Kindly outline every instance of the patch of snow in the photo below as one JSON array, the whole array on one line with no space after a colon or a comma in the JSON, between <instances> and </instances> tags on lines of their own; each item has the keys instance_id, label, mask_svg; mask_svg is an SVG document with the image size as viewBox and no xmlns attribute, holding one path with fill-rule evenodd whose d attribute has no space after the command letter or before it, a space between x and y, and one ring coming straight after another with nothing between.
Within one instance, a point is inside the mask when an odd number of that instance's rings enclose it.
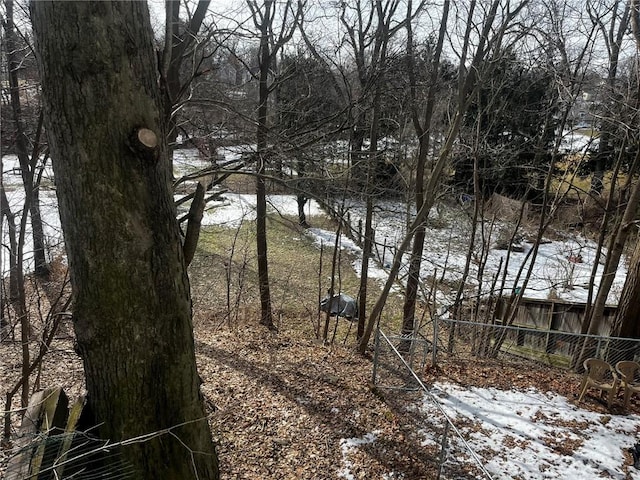
<instances>
[{"instance_id":1,"label":"patch of snow","mask_svg":"<svg viewBox=\"0 0 640 480\"><path fill-rule=\"evenodd\" d=\"M574 302L586 302L590 278L595 259L596 243L583 237L577 237L547 242L540 245L524 294L525 298L546 299L552 297ZM471 227L469 219L458 210L450 210L433 208L426 230L426 237L420 276L425 279L436 274L452 285L460 280L465 266ZM478 289L478 261L471 261L467 283L477 289L475 294L488 295L490 286L497 274L500 284L506 267L504 294L509 294L515 287L520 287L531 262L527 254L534 246L530 243L523 243L523 252L509 252L495 248L495 241L506 225L496 224L492 230L483 232L490 246L481 284ZM415 211L408 212L404 204L397 202L379 202L373 213L373 223L377 245L374 252L378 265L383 265L387 268L392 264L396 246L401 242L407 231L407 213L412 219ZM616 305L627 275L626 267L622 261L616 273L607 303ZM353 223L364 222L365 210L363 202L352 201L344 206ZM476 259L481 257L482 242L479 231L473 255ZM594 295L597 291L603 270L603 265L598 265L594 286ZM405 253L399 279L405 276L409 258ZM581 256L582 262L575 263L569 260L571 256ZM359 272L359 263L354 268ZM381 273L378 278L385 278Z\"/></svg>"},{"instance_id":2,"label":"patch of snow","mask_svg":"<svg viewBox=\"0 0 640 480\"><path fill-rule=\"evenodd\" d=\"M55 256L63 253L62 231L58 211L56 194L53 190L42 189L39 194L40 200L40 209L46 246L48 247L49 261ZM16 227L19 231L24 203L24 191L21 184L5 190L10 208L15 215L15 221ZM23 252L23 267L26 272L34 269L33 238L30 216L28 217L25 227L25 232ZM3 224L0 254L0 275L4 277L10 272L8 227Z\"/></svg>"},{"instance_id":3,"label":"patch of snow","mask_svg":"<svg viewBox=\"0 0 640 480\"><path fill-rule=\"evenodd\" d=\"M210 207L205 211L202 221L202 225L208 226L215 225L225 226L231 228L238 228L243 222L256 220L256 196L251 194L242 194L226 193L221 201L216 202L212 202ZM277 213L281 215L294 216L298 216L298 207L295 195L267 195L267 213ZM311 217L324 214L318 203L312 200L306 203L305 208L305 213L307 217Z\"/></svg>"},{"instance_id":4,"label":"patch of snow","mask_svg":"<svg viewBox=\"0 0 640 480\"><path fill-rule=\"evenodd\" d=\"M589 151L593 151L597 150L599 143L599 139L586 135L570 131L565 131L560 144L560 151L564 153L586 153Z\"/></svg>"},{"instance_id":5,"label":"patch of snow","mask_svg":"<svg viewBox=\"0 0 640 480\"><path fill-rule=\"evenodd\" d=\"M343 439L340 440L340 445L342 453L343 469L338 472L338 477L347 479L348 480L355 480L355 478L351 471L353 464L349 459L349 453L354 449L362 445L374 443L376 440L379 432L370 432L361 438L356 437Z\"/></svg>"},{"instance_id":6,"label":"patch of snow","mask_svg":"<svg viewBox=\"0 0 640 480\"><path fill-rule=\"evenodd\" d=\"M580 236L569 239L545 243L539 246L538 254L524 296L528 298L546 299L552 297L575 302L586 302L596 244ZM444 279L445 283L454 284L461 279L465 264L470 233L469 219L458 210L445 207L437 207L432 210L427 228L421 275L425 279L436 274ZM384 283L398 245L406 235L408 219L412 219L416 211L407 208L403 202L385 201L377 204L374 210L373 225L376 237L375 258L370 260L369 275ZM489 252L482 282L478 278L478 265L472 261L467 282L481 295L489 295L488 289L497 274L501 280L506 265L505 294L522 285L522 276L516 281L521 267L530 268L526 255L533 248L532 244L523 243L523 252L509 252L492 248ZM254 221L256 217L255 195L225 193L221 201L213 202L204 214L202 225L222 225L235 229L245 221ZM4 180L13 208L17 209L23 200L17 156L3 156ZM55 206L55 194L44 189L41 194L44 201L43 215L50 244L61 245L60 224ZM208 161L200 159L196 149L180 149L175 152L174 166L179 175L210 165ZM297 216L297 204L295 195L269 195L268 200L268 211L293 216ZM616 304L626 277L626 267L622 262L617 271L608 300L608 304ZM343 205L354 224L365 217L365 207L363 202L352 200ZM307 232L316 242L331 246L335 244L335 233L311 227ZM238 158L256 148L252 145L220 148L226 160ZM343 234L340 241L341 249L351 252L357 258L363 251ZM310 218L324 213L316 201L310 200L305 207L305 213ZM405 253L399 276L401 282L406 276L408 257ZM594 293L598 288L603 269L603 265L598 265ZM2 249L2 265L5 272L8 267L7 249ZM356 274L360 273L362 259L356 259L352 264ZM507 226L497 225L492 232L484 232L495 236ZM575 263L569 260L571 256L581 256L582 262ZM452 301L440 294L438 300L444 304ZM479 244L473 254L478 259L481 253ZM180 208L189 208L187 203ZM47 176L51 173L47 165ZM28 244L25 251L32 249Z\"/></svg>"},{"instance_id":7,"label":"patch of snow","mask_svg":"<svg viewBox=\"0 0 640 480\"><path fill-rule=\"evenodd\" d=\"M523 480L553 479L580 480L595 478L610 478L620 480L640 480L640 471L625 465L625 451L638 442L637 436L640 431L640 416L603 414L581 409L560 395L531 388L525 391L469 387L437 381L418 406L428 419L426 425L415 425L424 446L441 446L442 438L433 432L442 432L444 418L440 409L454 422L468 445L480 459L485 470L496 480L518 479ZM347 479L355 479L351 472L353 465L348 456L357 447L376 442L383 434L377 430L359 438L340 439L343 462L339 477ZM449 463L472 462L463 443L450 429L447 441L448 451L444 466L445 475ZM401 478L392 473L385 478Z\"/></svg>"},{"instance_id":8,"label":"patch of snow","mask_svg":"<svg viewBox=\"0 0 640 480\"><path fill-rule=\"evenodd\" d=\"M334 247L336 240L336 233L317 228L307 228L307 234L313 238L315 244L319 247L322 245ZM346 250L354 254L361 254L361 248L345 235L341 235L339 241L339 249Z\"/></svg>"},{"instance_id":9,"label":"patch of snow","mask_svg":"<svg viewBox=\"0 0 640 480\"><path fill-rule=\"evenodd\" d=\"M458 428L473 451L483 459L484 466L494 478L531 480L543 478L570 480L581 480L588 478L640 479L640 472L631 468L629 472L623 471L624 459L623 451L633 446L637 441L636 436L640 428L640 417L636 415L605 415L580 409L558 394L530 389L526 391L511 390L507 391L490 388L468 388L446 383L435 383L431 391L448 416L456 421L464 418L469 421L459 424ZM420 408L435 420L441 415L430 396L425 396ZM437 443L438 439L433 437L433 427L421 426L420 432L424 437L425 445ZM457 450L463 447L452 434L450 441ZM568 448L555 448L564 445Z\"/></svg>"}]
</instances>

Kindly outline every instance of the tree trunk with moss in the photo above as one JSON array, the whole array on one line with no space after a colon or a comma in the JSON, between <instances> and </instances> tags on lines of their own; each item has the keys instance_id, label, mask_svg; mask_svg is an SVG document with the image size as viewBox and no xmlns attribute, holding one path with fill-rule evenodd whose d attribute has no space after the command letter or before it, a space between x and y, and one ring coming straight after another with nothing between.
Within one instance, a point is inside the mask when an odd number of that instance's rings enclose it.
<instances>
[{"instance_id":1,"label":"tree trunk with moss","mask_svg":"<svg viewBox=\"0 0 640 480\"><path fill-rule=\"evenodd\" d=\"M199 388L200 380L196 370L189 285L170 188L170 175L152 35L146 2L61 2L39 1L30 4L39 60L48 132L74 296L74 326L86 376L87 405L98 426L93 433L112 442L141 438L120 450L123 458L135 470L134 479L218 479L217 460Z\"/></svg>"}]
</instances>

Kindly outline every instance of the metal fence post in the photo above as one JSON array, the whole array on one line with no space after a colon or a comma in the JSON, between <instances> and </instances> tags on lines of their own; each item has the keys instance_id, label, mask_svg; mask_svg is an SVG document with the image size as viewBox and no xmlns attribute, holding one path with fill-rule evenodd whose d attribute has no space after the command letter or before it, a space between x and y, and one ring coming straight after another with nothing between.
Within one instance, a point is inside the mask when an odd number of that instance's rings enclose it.
<instances>
[{"instance_id":1,"label":"metal fence post","mask_svg":"<svg viewBox=\"0 0 640 480\"><path fill-rule=\"evenodd\" d=\"M440 480L444 464L447 458L446 452L447 450L447 440L449 429L449 422L445 422L445 428L441 444L441 448L439 461L438 472L436 480Z\"/></svg>"},{"instance_id":2,"label":"metal fence post","mask_svg":"<svg viewBox=\"0 0 640 480\"><path fill-rule=\"evenodd\" d=\"M434 319L434 325L433 329L434 331L432 349L432 364L435 368L437 361L437 356L438 336L439 332L438 329L438 325L439 319L437 315Z\"/></svg>"},{"instance_id":3,"label":"metal fence post","mask_svg":"<svg viewBox=\"0 0 640 480\"><path fill-rule=\"evenodd\" d=\"M372 383L375 387L376 383L377 371L379 355L380 341L380 330L376 328L376 333L375 337L374 348L373 370L372 377Z\"/></svg>"},{"instance_id":4,"label":"metal fence post","mask_svg":"<svg viewBox=\"0 0 640 480\"><path fill-rule=\"evenodd\" d=\"M377 329L376 334L376 348L374 358L374 369L377 369L377 362L381 360L377 355L382 345L388 348L389 353L395 356L407 370L409 374L417 383L419 387L437 409L443 417L445 421L445 427L442 440L437 479L441 478L443 466L447 458L448 438L449 431L452 431L456 438L471 457L475 465L481 470L483 477L490 480L493 478L484 465L481 459L473 450L452 421L443 407L435 396L430 391L394 345L381 329ZM376 375L374 372L374 379Z\"/></svg>"}]
</instances>

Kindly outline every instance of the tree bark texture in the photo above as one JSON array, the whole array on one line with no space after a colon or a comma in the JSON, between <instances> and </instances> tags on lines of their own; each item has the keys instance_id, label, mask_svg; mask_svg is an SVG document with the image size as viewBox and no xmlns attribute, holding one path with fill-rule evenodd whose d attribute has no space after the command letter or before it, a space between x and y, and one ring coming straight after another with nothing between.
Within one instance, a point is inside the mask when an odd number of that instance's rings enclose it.
<instances>
[{"instance_id":1,"label":"tree bark texture","mask_svg":"<svg viewBox=\"0 0 640 480\"><path fill-rule=\"evenodd\" d=\"M70 2L36 1L30 5L40 67L47 125L75 303L73 316L78 348L85 370L89 408L99 425L97 434L114 442L159 433L122 448L123 459L133 466L139 479L218 479L217 460L199 389L200 381L196 370L189 286L171 193L169 165L148 8L145 2ZM153 131L160 140L155 148L134 142L140 127Z\"/></svg>"},{"instance_id":2,"label":"tree bark texture","mask_svg":"<svg viewBox=\"0 0 640 480\"><path fill-rule=\"evenodd\" d=\"M627 275L625 281L614 323L616 327L612 334L620 337L639 338L640 334L640 322L637 321L640 317L640 241L636 240L634 251L627 271Z\"/></svg>"}]
</instances>

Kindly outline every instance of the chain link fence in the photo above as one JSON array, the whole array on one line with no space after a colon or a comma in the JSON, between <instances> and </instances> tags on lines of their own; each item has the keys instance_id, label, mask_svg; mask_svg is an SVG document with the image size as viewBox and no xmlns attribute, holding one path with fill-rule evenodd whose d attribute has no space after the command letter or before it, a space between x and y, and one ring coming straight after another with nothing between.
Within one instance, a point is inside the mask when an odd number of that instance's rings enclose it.
<instances>
[{"instance_id":1,"label":"chain link fence","mask_svg":"<svg viewBox=\"0 0 640 480\"><path fill-rule=\"evenodd\" d=\"M434 351L432 342L423 337L411 338L396 336L386 336L382 331L378 330L375 343L373 383L377 388L420 393L422 397L413 413L414 420L417 420L416 429L422 436L420 443L424 453L423 457L428 459L429 478L440 480L492 479L481 459L468 444L464 437L449 417L437 399L425 385L416 371L420 372L431 359Z\"/></svg>"},{"instance_id":2,"label":"chain link fence","mask_svg":"<svg viewBox=\"0 0 640 480\"><path fill-rule=\"evenodd\" d=\"M388 336L379 330L376 337L373 367L373 383L377 388L408 394L412 391L420 397L414 403L422 414L416 428L425 434L423 446L432 458L434 473L430 478L443 479L475 479L492 478L485 468L479 455L474 452L449 417L437 399L424 384L420 374L440 361L451 360L469 362L480 359L496 360L502 364L511 363L515 366L530 365L542 365L560 369L581 371L585 359L594 357L604 360L613 366L624 360L640 361L640 339L587 335L496 324L488 324L448 319L440 319L432 324L432 329L412 337Z\"/></svg>"},{"instance_id":3,"label":"chain link fence","mask_svg":"<svg viewBox=\"0 0 640 480\"><path fill-rule=\"evenodd\" d=\"M629 360L638 361L640 357L640 339L635 339L571 333L549 330L541 330L518 326L510 326L472 322L449 319L440 319L435 325L430 341L437 337L437 358L451 357L458 359L486 358L519 363L531 362L552 367L581 371L583 361L587 358L595 357L603 360L614 366L618 361Z\"/></svg>"}]
</instances>

